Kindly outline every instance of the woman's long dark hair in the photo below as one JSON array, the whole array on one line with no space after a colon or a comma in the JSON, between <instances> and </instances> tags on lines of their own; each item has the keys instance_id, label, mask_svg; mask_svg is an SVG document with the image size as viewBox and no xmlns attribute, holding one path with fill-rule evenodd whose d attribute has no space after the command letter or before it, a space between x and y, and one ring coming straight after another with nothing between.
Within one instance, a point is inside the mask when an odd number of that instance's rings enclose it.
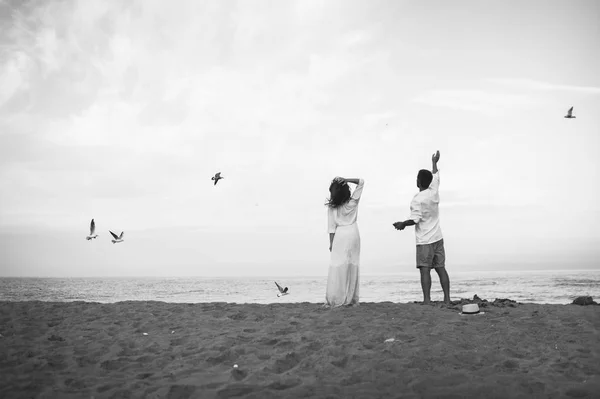
<instances>
[{"instance_id":1,"label":"woman's long dark hair","mask_svg":"<svg viewBox=\"0 0 600 399\"><path fill-rule=\"evenodd\" d=\"M351 196L350 189L347 183L341 184L334 180L331 184L329 188L331 194L335 190L335 195L332 194L325 204L327 206L331 208L336 208L344 204L349 201Z\"/></svg>"}]
</instances>

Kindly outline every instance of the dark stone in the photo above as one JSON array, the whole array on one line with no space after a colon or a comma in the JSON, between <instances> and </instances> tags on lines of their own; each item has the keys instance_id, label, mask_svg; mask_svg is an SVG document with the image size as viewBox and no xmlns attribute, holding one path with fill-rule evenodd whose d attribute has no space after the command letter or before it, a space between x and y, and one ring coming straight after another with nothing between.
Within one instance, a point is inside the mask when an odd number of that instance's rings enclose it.
<instances>
[{"instance_id":1,"label":"dark stone","mask_svg":"<svg viewBox=\"0 0 600 399\"><path fill-rule=\"evenodd\" d=\"M474 295L473 299L462 298L458 300L451 301L451 304L455 306L459 306L467 304L476 304L480 307L492 307L490 306L499 307L515 307L521 304L520 303L510 299L496 299L492 302L490 302L486 299L481 299L478 295Z\"/></svg>"},{"instance_id":2,"label":"dark stone","mask_svg":"<svg viewBox=\"0 0 600 399\"><path fill-rule=\"evenodd\" d=\"M597 304L593 299L591 296L582 296L577 298L571 303L574 304L583 306L592 305L597 305Z\"/></svg>"},{"instance_id":3,"label":"dark stone","mask_svg":"<svg viewBox=\"0 0 600 399\"><path fill-rule=\"evenodd\" d=\"M516 307L518 304L519 303L515 301L510 299L505 298L503 299L495 299L493 303L492 304L493 306L502 307Z\"/></svg>"}]
</instances>

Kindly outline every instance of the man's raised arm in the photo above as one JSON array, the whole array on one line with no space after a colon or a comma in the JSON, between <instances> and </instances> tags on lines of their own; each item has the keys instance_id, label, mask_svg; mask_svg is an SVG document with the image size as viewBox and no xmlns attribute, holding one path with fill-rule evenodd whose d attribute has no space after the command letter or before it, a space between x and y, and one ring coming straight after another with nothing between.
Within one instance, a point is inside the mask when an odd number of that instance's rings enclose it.
<instances>
[{"instance_id":1,"label":"man's raised arm","mask_svg":"<svg viewBox=\"0 0 600 399\"><path fill-rule=\"evenodd\" d=\"M437 166L437 162L438 162L440 158L440 154L438 149L435 154L432 155L432 174L434 174L438 172Z\"/></svg>"}]
</instances>

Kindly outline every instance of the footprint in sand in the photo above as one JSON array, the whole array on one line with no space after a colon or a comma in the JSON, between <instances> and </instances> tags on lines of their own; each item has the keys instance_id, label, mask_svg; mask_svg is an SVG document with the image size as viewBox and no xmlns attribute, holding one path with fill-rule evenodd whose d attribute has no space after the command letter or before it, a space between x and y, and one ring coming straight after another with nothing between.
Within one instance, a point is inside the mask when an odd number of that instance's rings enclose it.
<instances>
[{"instance_id":1,"label":"footprint in sand","mask_svg":"<svg viewBox=\"0 0 600 399\"><path fill-rule=\"evenodd\" d=\"M348 363L348 356L345 356L340 359L337 359L333 361L330 363L339 368L345 368L347 363Z\"/></svg>"},{"instance_id":2,"label":"footprint in sand","mask_svg":"<svg viewBox=\"0 0 600 399\"><path fill-rule=\"evenodd\" d=\"M207 358L205 361L211 365L219 365L225 363L231 363L235 361L238 357L238 354L231 350L232 349L227 349L216 356L212 356Z\"/></svg>"},{"instance_id":3,"label":"footprint in sand","mask_svg":"<svg viewBox=\"0 0 600 399\"><path fill-rule=\"evenodd\" d=\"M260 344L264 344L270 346L272 346L278 343L280 341L277 339L264 338L259 341Z\"/></svg>"},{"instance_id":4,"label":"footprint in sand","mask_svg":"<svg viewBox=\"0 0 600 399\"><path fill-rule=\"evenodd\" d=\"M524 390L525 392L531 396L540 397L544 394L545 386L546 385L538 381L534 381L528 380L520 383L520 385Z\"/></svg>"},{"instance_id":5,"label":"footprint in sand","mask_svg":"<svg viewBox=\"0 0 600 399\"><path fill-rule=\"evenodd\" d=\"M286 328L286 329L279 330L274 333L274 334L279 336L282 335L287 335L292 333L295 332L295 329L290 328Z\"/></svg>"},{"instance_id":6,"label":"footprint in sand","mask_svg":"<svg viewBox=\"0 0 600 399\"><path fill-rule=\"evenodd\" d=\"M311 351L315 352L320 350L323 348L323 344L320 343L316 341L314 341L309 344L308 344L306 348L310 351Z\"/></svg>"},{"instance_id":7,"label":"footprint in sand","mask_svg":"<svg viewBox=\"0 0 600 399\"><path fill-rule=\"evenodd\" d=\"M580 398L593 397L595 397L594 396L593 392L589 389L583 388L574 387L576 388L571 388L566 391L565 394L570 397Z\"/></svg>"},{"instance_id":8,"label":"footprint in sand","mask_svg":"<svg viewBox=\"0 0 600 399\"><path fill-rule=\"evenodd\" d=\"M101 363L101 368L108 371L117 371L122 369L126 366L128 362L117 359L114 360L110 359L112 360L107 360ZM127 360L129 359L124 359Z\"/></svg>"},{"instance_id":9,"label":"footprint in sand","mask_svg":"<svg viewBox=\"0 0 600 399\"><path fill-rule=\"evenodd\" d=\"M184 339L186 338L175 338L177 339L173 339L170 344L171 347L177 347L184 344L186 340Z\"/></svg>"},{"instance_id":10,"label":"footprint in sand","mask_svg":"<svg viewBox=\"0 0 600 399\"><path fill-rule=\"evenodd\" d=\"M232 320L245 320L247 317L247 315L241 312L239 312L232 315L228 315L227 317Z\"/></svg>"},{"instance_id":11,"label":"footprint in sand","mask_svg":"<svg viewBox=\"0 0 600 399\"><path fill-rule=\"evenodd\" d=\"M291 352L286 355L283 359L276 360L274 366L273 371L277 374L281 374L297 366L300 362L300 358L295 352Z\"/></svg>"},{"instance_id":12,"label":"footprint in sand","mask_svg":"<svg viewBox=\"0 0 600 399\"><path fill-rule=\"evenodd\" d=\"M301 384L302 382L301 380L297 379L288 379L286 380L280 381L276 381L268 385L267 384L267 388L275 390L280 390L278 391L289 389L297 386Z\"/></svg>"},{"instance_id":13,"label":"footprint in sand","mask_svg":"<svg viewBox=\"0 0 600 399\"><path fill-rule=\"evenodd\" d=\"M271 355L267 352L259 352L261 353L257 353L256 356L259 360L267 360L271 359Z\"/></svg>"},{"instance_id":14,"label":"footprint in sand","mask_svg":"<svg viewBox=\"0 0 600 399\"><path fill-rule=\"evenodd\" d=\"M186 398L195 397L195 394L198 387L191 385L171 385L167 394L167 397L172 398Z\"/></svg>"},{"instance_id":15,"label":"footprint in sand","mask_svg":"<svg viewBox=\"0 0 600 399\"><path fill-rule=\"evenodd\" d=\"M135 350L127 346L122 346L120 351L117 354L117 356L125 356L123 357L137 356L139 355L139 351L137 350Z\"/></svg>"},{"instance_id":16,"label":"footprint in sand","mask_svg":"<svg viewBox=\"0 0 600 399\"><path fill-rule=\"evenodd\" d=\"M519 368L519 364L517 361L513 360L507 360L502 363L502 367L506 369L517 369Z\"/></svg>"},{"instance_id":17,"label":"footprint in sand","mask_svg":"<svg viewBox=\"0 0 600 399\"><path fill-rule=\"evenodd\" d=\"M247 371L240 369L237 367L235 368L233 368L231 372L232 377L237 381L243 380L243 379L247 377L248 374Z\"/></svg>"},{"instance_id":18,"label":"footprint in sand","mask_svg":"<svg viewBox=\"0 0 600 399\"><path fill-rule=\"evenodd\" d=\"M237 397L247 395L253 392L261 391L263 387L259 385L239 384L234 384L222 389L217 392L217 398L226 398Z\"/></svg>"},{"instance_id":19,"label":"footprint in sand","mask_svg":"<svg viewBox=\"0 0 600 399\"><path fill-rule=\"evenodd\" d=\"M278 342L275 346L279 348L289 348L294 346L294 342L285 340L287 341L282 341Z\"/></svg>"},{"instance_id":20,"label":"footprint in sand","mask_svg":"<svg viewBox=\"0 0 600 399\"><path fill-rule=\"evenodd\" d=\"M70 378L69 378L65 380L65 386L78 390L81 390L87 388L87 384L83 381L81 380L77 380Z\"/></svg>"}]
</instances>

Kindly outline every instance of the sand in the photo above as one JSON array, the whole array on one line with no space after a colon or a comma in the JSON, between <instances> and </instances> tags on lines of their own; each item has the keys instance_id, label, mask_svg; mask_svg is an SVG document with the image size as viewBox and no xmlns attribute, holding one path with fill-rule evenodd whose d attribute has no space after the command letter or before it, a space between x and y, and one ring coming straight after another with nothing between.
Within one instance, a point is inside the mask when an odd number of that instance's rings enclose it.
<instances>
[{"instance_id":1,"label":"sand","mask_svg":"<svg viewBox=\"0 0 600 399\"><path fill-rule=\"evenodd\" d=\"M597 398L600 391L600 306L515 304L508 301L482 305L483 315L460 315L459 306L381 303L363 303L357 307L328 310L317 304L229 304L225 303L177 304L158 302L124 302L109 304L77 302L63 303L33 302L0 302L0 398L297 398L465 398Z\"/></svg>"}]
</instances>

